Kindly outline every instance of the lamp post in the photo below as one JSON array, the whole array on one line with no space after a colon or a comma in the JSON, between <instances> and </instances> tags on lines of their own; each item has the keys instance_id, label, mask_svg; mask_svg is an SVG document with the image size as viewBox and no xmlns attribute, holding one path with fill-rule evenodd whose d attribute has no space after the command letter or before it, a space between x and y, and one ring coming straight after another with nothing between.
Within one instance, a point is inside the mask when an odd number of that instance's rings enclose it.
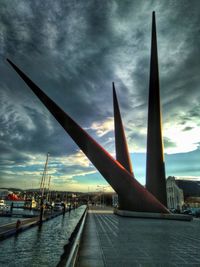
<instances>
[{"instance_id":1,"label":"lamp post","mask_svg":"<svg viewBox=\"0 0 200 267\"><path fill-rule=\"evenodd\" d=\"M105 200L104 191L109 187L111 186L107 186L97 185L98 188L100 188L100 205L104 207L105 205ZM102 194L102 197L101 196ZM102 202L101 200L102 199Z\"/></svg>"},{"instance_id":2,"label":"lamp post","mask_svg":"<svg viewBox=\"0 0 200 267\"><path fill-rule=\"evenodd\" d=\"M97 188L96 190L98 194L99 192L99 198L100 196L99 200L100 198L100 207L101 205L101 190ZM98 196L97 198L97 205L98 203Z\"/></svg>"},{"instance_id":3,"label":"lamp post","mask_svg":"<svg viewBox=\"0 0 200 267\"><path fill-rule=\"evenodd\" d=\"M44 208L43 197L41 197L40 207L40 211L39 222L40 226L41 225L43 221L43 216Z\"/></svg>"},{"instance_id":4,"label":"lamp post","mask_svg":"<svg viewBox=\"0 0 200 267\"><path fill-rule=\"evenodd\" d=\"M88 196L87 203L89 206L89 185L88 188Z\"/></svg>"}]
</instances>

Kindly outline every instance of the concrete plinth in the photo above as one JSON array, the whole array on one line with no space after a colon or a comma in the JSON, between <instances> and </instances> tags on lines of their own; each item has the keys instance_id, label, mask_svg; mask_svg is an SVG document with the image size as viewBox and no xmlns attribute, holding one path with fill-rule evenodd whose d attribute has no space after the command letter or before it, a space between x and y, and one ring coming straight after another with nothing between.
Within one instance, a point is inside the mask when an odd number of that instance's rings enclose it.
<instances>
[{"instance_id":1,"label":"concrete plinth","mask_svg":"<svg viewBox=\"0 0 200 267\"><path fill-rule=\"evenodd\" d=\"M189 215L177 214L171 214L155 213L141 212L137 212L125 210L114 209L114 214L125 217L141 218L152 219L162 219L171 220L188 221L192 221L193 219L193 217Z\"/></svg>"}]
</instances>

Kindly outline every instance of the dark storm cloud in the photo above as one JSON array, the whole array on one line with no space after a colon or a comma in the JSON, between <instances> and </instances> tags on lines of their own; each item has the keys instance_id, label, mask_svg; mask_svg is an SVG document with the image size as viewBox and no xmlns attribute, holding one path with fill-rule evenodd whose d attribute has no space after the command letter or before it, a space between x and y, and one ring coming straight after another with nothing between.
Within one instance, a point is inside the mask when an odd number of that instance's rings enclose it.
<instances>
[{"instance_id":1,"label":"dark storm cloud","mask_svg":"<svg viewBox=\"0 0 200 267\"><path fill-rule=\"evenodd\" d=\"M48 151L55 156L71 155L77 153L77 147L55 120L8 65L5 61L6 56L12 60L34 80L43 90L96 139L110 151L114 151L113 133L110 132L100 137L90 126L95 122L103 122L113 116L112 99L112 81L115 82L118 97L129 143L144 150L146 142L146 127L150 50L151 12L155 9L157 16L157 23L161 92L161 101L163 105L163 123L175 121L181 125L189 121L197 123L200 97L199 61L198 57L200 44L199 1L94 1L90 0L84 1L24 0L16 0L10 1L2 0L0 12L0 54L1 58L0 67L0 137L1 159L6 160L28 162L31 154L44 154ZM173 145L173 140L166 139L168 145Z\"/></svg>"},{"instance_id":2,"label":"dark storm cloud","mask_svg":"<svg viewBox=\"0 0 200 267\"><path fill-rule=\"evenodd\" d=\"M48 91L50 96L56 100L63 108L71 113L80 122L90 125L97 118L101 120L109 114L105 107L104 97L98 99L98 105L96 105L96 92L101 90L106 86L96 80L103 81L108 69L100 68L103 64L102 55L105 52L107 39L100 37L110 30L107 24L107 6L95 5L95 12L93 3L86 5L81 4L76 5L63 2L48 1L44 3L40 1L21 1L15 10L13 8L16 3L8 4L4 3L2 10L2 23L4 30L3 38L4 42L4 50L3 57L7 55L15 60L44 90ZM17 100L18 104L11 111L19 116L24 112L26 118L17 121L7 110L2 109L3 114L8 114L9 118L6 122L12 125L6 135L4 134L9 141L8 145L14 145L18 150L23 143L23 150L27 152L43 152L46 147L54 153L59 150L62 154L62 147L58 145L62 143L65 136L57 133L63 132L34 96L25 88L19 95ZM6 84L10 95L7 98L6 104L12 103L12 99L11 94L21 92L21 87L25 87L18 77L9 70L7 66L3 66L11 77L1 82L2 87ZM28 129L24 119L31 120L33 127ZM68 153L71 154L74 147L69 141ZM52 124L50 130L47 124L46 119ZM34 109L27 108L28 104L34 105ZM15 137L11 137L15 140L9 140L12 132ZM48 139L48 144L44 141ZM101 23L102 19L105 23ZM5 129L4 124L2 129ZM12 87L12 93L10 87Z\"/></svg>"},{"instance_id":3,"label":"dark storm cloud","mask_svg":"<svg viewBox=\"0 0 200 267\"><path fill-rule=\"evenodd\" d=\"M164 147L167 148L176 147L176 144L170 140L170 139L165 137L164 140Z\"/></svg>"},{"instance_id":4,"label":"dark storm cloud","mask_svg":"<svg viewBox=\"0 0 200 267\"><path fill-rule=\"evenodd\" d=\"M189 131L193 129L193 127L188 127L190 126L186 127L182 130L185 131Z\"/></svg>"},{"instance_id":5,"label":"dark storm cloud","mask_svg":"<svg viewBox=\"0 0 200 267\"><path fill-rule=\"evenodd\" d=\"M161 86L163 98L163 113L165 118L171 119L173 115L177 114L175 119L179 119L183 112L186 114L192 112L195 106L199 104L200 96L199 87L200 81L198 73L199 71L199 62L197 55L199 52L200 40L199 35L200 31L199 14L200 3L197 1L193 1L190 3L187 1L181 1L183 5L179 5L179 1L175 1L172 15L169 14L167 22L161 30L161 42L160 46L162 52L162 45L168 49L168 53L162 56L161 53L160 67ZM190 119L197 119L191 116ZM170 13L169 9L168 13Z\"/></svg>"}]
</instances>

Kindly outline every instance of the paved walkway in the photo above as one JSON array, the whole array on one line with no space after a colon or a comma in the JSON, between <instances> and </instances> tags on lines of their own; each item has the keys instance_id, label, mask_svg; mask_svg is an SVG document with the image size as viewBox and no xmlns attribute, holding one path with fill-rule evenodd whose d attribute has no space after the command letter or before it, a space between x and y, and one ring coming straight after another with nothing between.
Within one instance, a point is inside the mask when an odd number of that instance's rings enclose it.
<instances>
[{"instance_id":1,"label":"paved walkway","mask_svg":"<svg viewBox=\"0 0 200 267\"><path fill-rule=\"evenodd\" d=\"M101 267L105 266L116 267L134 266L139 267L144 267L191 266L200 266L200 219L195 219L191 222L179 221L173 221L154 219L141 219L120 217L108 211L98 210L99 211L90 210L88 216L78 257L77 267Z\"/></svg>"}]
</instances>

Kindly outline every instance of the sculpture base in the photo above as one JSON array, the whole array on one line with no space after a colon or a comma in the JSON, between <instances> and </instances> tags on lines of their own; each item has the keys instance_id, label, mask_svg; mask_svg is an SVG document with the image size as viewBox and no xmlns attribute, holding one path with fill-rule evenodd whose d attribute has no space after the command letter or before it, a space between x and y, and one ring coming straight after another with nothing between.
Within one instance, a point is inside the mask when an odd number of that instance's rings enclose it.
<instances>
[{"instance_id":1,"label":"sculpture base","mask_svg":"<svg viewBox=\"0 0 200 267\"><path fill-rule=\"evenodd\" d=\"M193 217L189 215L177 214L171 214L157 213L141 212L137 212L125 210L114 209L114 214L125 217L139 218L152 219L161 219L172 220L189 221L193 220Z\"/></svg>"}]
</instances>

